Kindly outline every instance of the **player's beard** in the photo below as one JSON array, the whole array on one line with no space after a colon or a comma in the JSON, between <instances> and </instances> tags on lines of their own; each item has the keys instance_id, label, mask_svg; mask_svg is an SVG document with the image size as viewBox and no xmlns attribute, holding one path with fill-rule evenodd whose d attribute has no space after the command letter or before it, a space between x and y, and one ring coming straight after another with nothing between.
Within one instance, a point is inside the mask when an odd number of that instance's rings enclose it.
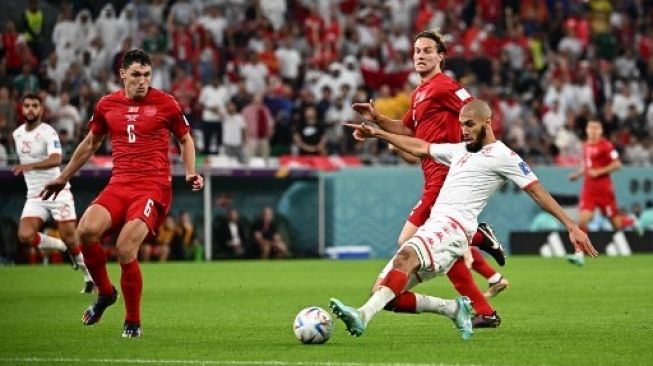
<instances>
[{"instance_id":1,"label":"player's beard","mask_svg":"<svg viewBox=\"0 0 653 366\"><path fill-rule=\"evenodd\" d=\"M466 148L468 152L474 153L480 151L483 146L483 142L485 139L487 134L485 128L482 128L479 132L478 136L473 141L466 144Z\"/></svg>"},{"instance_id":2,"label":"player's beard","mask_svg":"<svg viewBox=\"0 0 653 366\"><path fill-rule=\"evenodd\" d=\"M39 117L35 115L33 118L31 118L27 115L24 116L25 120L25 123L30 126L32 126L39 122Z\"/></svg>"}]
</instances>

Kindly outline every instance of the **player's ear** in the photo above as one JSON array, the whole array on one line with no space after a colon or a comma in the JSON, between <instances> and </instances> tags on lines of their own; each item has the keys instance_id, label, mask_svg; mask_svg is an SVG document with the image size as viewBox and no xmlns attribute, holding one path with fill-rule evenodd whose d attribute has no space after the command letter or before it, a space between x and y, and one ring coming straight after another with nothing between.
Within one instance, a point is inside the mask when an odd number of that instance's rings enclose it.
<instances>
[{"instance_id":1,"label":"player's ear","mask_svg":"<svg viewBox=\"0 0 653 366\"><path fill-rule=\"evenodd\" d=\"M120 68L119 71L120 78L123 79L126 77L126 70L124 68Z\"/></svg>"}]
</instances>

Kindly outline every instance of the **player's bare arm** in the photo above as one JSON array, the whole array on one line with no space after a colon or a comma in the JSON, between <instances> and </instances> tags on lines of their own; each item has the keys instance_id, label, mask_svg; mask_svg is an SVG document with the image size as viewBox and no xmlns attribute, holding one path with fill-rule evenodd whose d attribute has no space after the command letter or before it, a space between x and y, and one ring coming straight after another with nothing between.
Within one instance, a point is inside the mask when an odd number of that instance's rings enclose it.
<instances>
[{"instance_id":1,"label":"player's bare arm","mask_svg":"<svg viewBox=\"0 0 653 366\"><path fill-rule=\"evenodd\" d=\"M584 168L581 168L571 173L568 177L569 180L574 181L581 177L584 173L585 172Z\"/></svg>"},{"instance_id":2,"label":"player's bare arm","mask_svg":"<svg viewBox=\"0 0 653 366\"><path fill-rule=\"evenodd\" d=\"M394 145L390 144L389 145L389 150L394 152L397 153L402 160L409 164L417 164L421 162L421 159L415 156L395 147Z\"/></svg>"},{"instance_id":3,"label":"player's bare arm","mask_svg":"<svg viewBox=\"0 0 653 366\"><path fill-rule=\"evenodd\" d=\"M583 232L578 226L565 212L562 208L542 186L538 181L525 190L536 203L545 210L555 216L559 221L563 223L569 232L569 237L571 242L575 247L576 249L584 252L592 257L598 256L598 253L592 244L586 233Z\"/></svg>"},{"instance_id":4,"label":"player's bare arm","mask_svg":"<svg viewBox=\"0 0 653 366\"><path fill-rule=\"evenodd\" d=\"M394 133L404 135L413 135L413 132L403 124L402 120L394 120L379 113L376 110L374 106L374 100L370 99L369 103L353 103L352 108L366 119L375 123L382 129ZM364 140L357 130L354 130L353 135L355 139L360 141Z\"/></svg>"},{"instance_id":5,"label":"player's bare arm","mask_svg":"<svg viewBox=\"0 0 653 366\"><path fill-rule=\"evenodd\" d=\"M179 139L182 160L184 164L186 181L191 187L192 191L197 191L202 190L204 186L203 177L195 172L195 147L194 142L189 133L187 133Z\"/></svg>"},{"instance_id":6,"label":"player's bare arm","mask_svg":"<svg viewBox=\"0 0 653 366\"><path fill-rule=\"evenodd\" d=\"M615 159L609 164L607 166L594 169L588 169L587 174L594 178L594 177L598 177L604 175L609 174L615 171L620 169L622 165L621 161L619 159Z\"/></svg>"},{"instance_id":7,"label":"player's bare arm","mask_svg":"<svg viewBox=\"0 0 653 366\"><path fill-rule=\"evenodd\" d=\"M58 177L44 185L40 195L43 200L47 200L51 197L56 198L58 194L65 186L70 179L90 158L97 150L100 146L104 138L104 135L95 135L91 130L89 132L82 142L78 145L73 154L70 161Z\"/></svg>"},{"instance_id":8,"label":"player's bare arm","mask_svg":"<svg viewBox=\"0 0 653 366\"><path fill-rule=\"evenodd\" d=\"M19 164L13 167L12 170L15 176L19 175L25 172L33 170L48 169L54 167L60 166L62 159L61 154L50 154L48 158L42 161L28 164Z\"/></svg>"},{"instance_id":9,"label":"player's bare arm","mask_svg":"<svg viewBox=\"0 0 653 366\"><path fill-rule=\"evenodd\" d=\"M430 144L426 141L409 136L396 134L385 131L379 128L375 128L364 123L359 125L355 124L345 124L345 126L353 128L359 131L360 136L367 138L374 137L382 139L407 153L419 158L422 158L429 155L429 148Z\"/></svg>"}]
</instances>

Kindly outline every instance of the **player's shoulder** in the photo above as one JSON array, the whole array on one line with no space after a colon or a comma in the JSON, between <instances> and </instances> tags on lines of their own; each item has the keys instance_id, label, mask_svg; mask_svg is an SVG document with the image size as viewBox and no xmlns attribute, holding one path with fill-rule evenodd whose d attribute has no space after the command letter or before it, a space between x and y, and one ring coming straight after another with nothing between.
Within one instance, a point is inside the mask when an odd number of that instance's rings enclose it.
<instances>
[{"instance_id":1,"label":"player's shoulder","mask_svg":"<svg viewBox=\"0 0 653 366\"><path fill-rule=\"evenodd\" d=\"M107 103L115 102L119 102L123 99L122 94L122 90L118 90L118 91L113 92L103 96L99 99L97 104L99 105L103 105Z\"/></svg>"},{"instance_id":2,"label":"player's shoulder","mask_svg":"<svg viewBox=\"0 0 653 366\"><path fill-rule=\"evenodd\" d=\"M606 149L614 149L614 145L609 140L605 138L601 138L599 142L600 146Z\"/></svg>"},{"instance_id":3,"label":"player's shoulder","mask_svg":"<svg viewBox=\"0 0 653 366\"><path fill-rule=\"evenodd\" d=\"M472 99L471 94L457 81L448 75L444 73L440 73L435 76L432 88L443 94L448 93L453 93L462 101L467 101Z\"/></svg>"},{"instance_id":4,"label":"player's shoulder","mask_svg":"<svg viewBox=\"0 0 653 366\"><path fill-rule=\"evenodd\" d=\"M26 131L25 126L25 124L24 123L17 127L16 127L12 133L12 134L14 137L18 134L24 133Z\"/></svg>"},{"instance_id":5,"label":"player's shoulder","mask_svg":"<svg viewBox=\"0 0 653 366\"><path fill-rule=\"evenodd\" d=\"M151 87L147 96L152 102L173 106L177 105L177 101L175 97L168 93L156 88Z\"/></svg>"},{"instance_id":6,"label":"player's shoulder","mask_svg":"<svg viewBox=\"0 0 653 366\"><path fill-rule=\"evenodd\" d=\"M52 133L56 135L57 133L57 132L54 127L49 124L45 122L41 122L37 128L40 132L51 133L52 135Z\"/></svg>"},{"instance_id":7,"label":"player's shoulder","mask_svg":"<svg viewBox=\"0 0 653 366\"><path fill-rule=\"evenodd\" d=\"M498 140L493 143L483 148L482 151L485 150L493 156L499 159L512 159L516 158L521 159L521 157L516 152L499 140Z\"/></svg>"}]
</instances>

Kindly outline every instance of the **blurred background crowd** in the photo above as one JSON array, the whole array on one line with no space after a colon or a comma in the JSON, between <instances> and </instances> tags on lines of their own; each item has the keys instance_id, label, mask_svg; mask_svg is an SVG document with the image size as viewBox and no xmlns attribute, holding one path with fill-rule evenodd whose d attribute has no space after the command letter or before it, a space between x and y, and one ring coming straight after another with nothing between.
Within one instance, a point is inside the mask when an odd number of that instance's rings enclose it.
<instances>
[{"instance_id":1,"label":"blurred background crowd","mask_svg":"<svg viewBox=\"0 0 653 366\"><path fill-rule=\"evenodd\" d=\"M141 48L153 56L152 86L174 94L192 125L199 151L246 164L257 158L270 165L281 155L357 155L366 163L396 164L399 159L378 141L354 142L341 124L359 118L350 107L352 102L374 99L379 112L399 120L410 107L410 92L420 80L412 70L412 36L423 29L438 29L447 36L449 47L445 69L473 94L490 102L494 110L493 129L504 141L534 164L578 165L581 160L582 140L587 119L596 117L604 122L606 136L615 144L626 164L650 165L653 161L653 3L642 0L463 0L216 0L48 1L26 0L13 3L21 12L2 14L0 74L0 165L13 164L15 157L11 131L22 122L20 96L33 91L43 96L46 108L44 119L59 131L66 159L83 136L97 99L122 87L117 72L124 51ZM112 148L106 140L100 152L108 155Z\"/></svg>"}]
</instances>

